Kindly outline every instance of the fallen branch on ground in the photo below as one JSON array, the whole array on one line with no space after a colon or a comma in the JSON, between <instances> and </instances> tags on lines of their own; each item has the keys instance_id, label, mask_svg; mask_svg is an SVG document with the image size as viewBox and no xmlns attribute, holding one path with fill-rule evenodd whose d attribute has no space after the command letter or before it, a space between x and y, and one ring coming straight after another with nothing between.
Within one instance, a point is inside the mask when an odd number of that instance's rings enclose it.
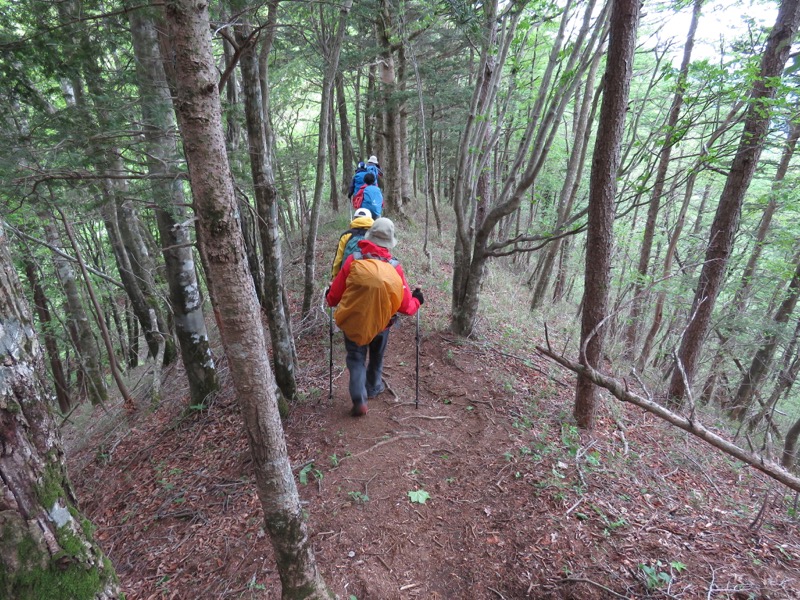
<instances>
[{"instance_id":1,"label":"fallen branch on ground","mask_svg":"<svg viewBox=\"0 0 800 600\"><path fill-rule=\"evenodd\" d=\"M570 370L587 378L594 383L606 389L619 400L633 404L690 433L739 460L759 470L793 490L800 492L800 479L776 463L738 447L705 427L694 418L688 418L672 411L653 401L641 397L629 391L626 385L591 368L572 361L555 353L549 349L537 346L537 351Z\"/></svg>"}]
</instances>

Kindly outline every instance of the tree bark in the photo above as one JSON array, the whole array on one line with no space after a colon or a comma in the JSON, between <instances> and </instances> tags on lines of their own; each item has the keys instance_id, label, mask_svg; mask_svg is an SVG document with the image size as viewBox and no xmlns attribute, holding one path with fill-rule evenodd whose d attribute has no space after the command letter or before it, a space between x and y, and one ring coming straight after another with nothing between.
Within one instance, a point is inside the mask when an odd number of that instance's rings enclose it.
<instances>
[{"instance_id":1,"label":"tree bark","mask_svg":"<svg viewBox=\"0 0 800 600\"><path fill-rule=\"evenodd\" d=\"M337 72L335 79L337 106L342 153L342 186L345 190L344 196L346 196L347 188L352 180L354 175L354 166L357 161L355 155L351 135L351 129L348 115L343 76L341 72Z\"/></svg>"},{"instance_id":2,"label":"tree bark","mask_svg":"<svg viewBox=\"0 0 800 600\"><path fill-rule=\"evenodd\" d=\"M738 226L743 200L756 168L766 136L771 114L771 101L774 96L790 51L792 41L800 23L800 0L782 0L775 24L767 41L761 63L759 75L750 93L750 102L741 139L722 192L710 233L710 239L691 309L689 323L684 333L676 359L683 368L673 370L668 392L669 401L676 406L682 405L687 391L681 371L685 371L685 378L690 387L693 383L704 339L708 329L715 303L719 293Z\"/></svg>"},{"instance_id":3,"label":"tree bark","mask_svg":"<svg viewBox=\"0 0 800 600\"><path fill-rule=\"evenodd\" d=\"M50 313L49 304L40 280L37 266L29 255L23 259L27 278L33 294L34 306L43 333L44 343L55 388L56 397L60 411L65 414L69 411L71 404L68 386L60 356L56 337L53 332L54 324Z\"/></svg>"},{"instance_id":4,"label":"tree bark","mask_svg":"<svg viewBox=\"0 0 800 600\"><path fill-rule=\"evenodd\" d=\"M241 46L245 45L241 53L240 59L251 172L253 180L261 240L262 255L264 259L264 282L263 305L268 319L277 385L286 399L292 400L297 392L294 363L293 342L288 322L288 313L283 301L283 268L281 243L278 222L278 195L268 149L270 141L265 134L262 118L263 112L259 68L254 42L250 41L251 28L246 21L234 26L237 43Z\"/></svg>"},{"instance_id":5,"label":"tree bark","mask_svg":"<svg viewBox=\"0 0 800 600\"><path fill-rule=\"evenodd\" d=\"M5 233L0 226L0 337L4 342L0 346L0 378L5 383L0 388L0 522L0 563L3 575L0 579L0 596L7 598L74 598L110 600L121 596L114 568L91 537L91 528L85 525L67 475L65 459L58 432L48 407L47 391L43 387L43 369L41 349L33 327L33 322L9 254Z\"/></svg>"},{"instance_id":6,"label":"tree bark","mask_svg":"<svg viewBox=\"0 0 800 600\"><path fill-rule=\"evenodd\" d=\"M191 405L205 405L210 395L220 387L213 355L210 348L203 309L203 300L197 278L183 190L183 183L179 178L178 166L182 158L179 153L175 136L176 123L171 96L158 45L155 23L140 10L128 12L136 59L144 125L144 135L148 145L147 160L149 171L153 176L151 187L156 207L156 214L174 323L189 387ZM165 330L163 350L165 355L170 346L171 337ZM171 180L164 175L174 175Z\"/></svg>"},{"instance_id":7,"label":"tree bark","mask_svg":"<svg viewBox=\"0 0 800 600\"><path fill-rule=\"evenodd\" d=\"M352 6L352 0L343 0L340 10L335 39L330 48L326 48L326 64L321 92L320 117L314 196L309 223L304 260L305 270L302 310L302 317L305 318L310 313L314 291L315 267L316 262L315 253L323 187L326 164L330 108L333 86L346 26L347 18Z\"/></svg>"},{"instance_id":8,"label":"tree bark","mask_svg":"<svg viewBox=\"0 0 800 600\"><path fill-rule=\"evenodd\" d=\"M165 5L169 34L174 47L176 66L177 107L198 218L198 237L206 255L209 284L214 290L213 298L220 316L221 332L253 461L258 493L281 578L284 599L332 599L318 570L289 462L261 320L252 280L248 273L225 146L218 87L218 75L212 57L208 5L202 0L168 0Z\"/></svg>"},{"instance_id":9,"label":"tree bark","mask_svg":"<svg viewBox=\"0 0 800 600\"><path fill-rule=\"evenodd\" d=\"M610 20L610 36L606 71L603 84L604 90L592 163L590 187L581 337L580 364L598 368L602 357L604 329L603 321L607 318L615 209L616 180L628 100L640 5L639 0L614 0ZM580 374L577 380L574 413L578 426L589 429L593 427L597 408L596 390L593 381Z\"/></svg>"},{"instance_id":10,"label":"tree bark","mask_svg":"<svg viewBox=\"0 0 800 600\"><path fill-rule=\"evenodd\" d=\"M628 328L626 334L626 351L629 357L633 356L637 340L642 310L645 304L643 294L650 266L650 256L656 228L656 223L673 148L684 135L677 128L686 88L695 35L702 7L703 0L694 0L692 18L684 47L683 56L676 83L674 96L668 114L663 141L651 194L644 234L641 246Z\"/></svg>"},{"instance_id":11,"label":"tree bark","mask_svg":"<svg viewBox=\"0 0 800 600\"><path fill-rule=\"evenodd\" d=\"M743 420L752 403L752 395L760 386L768 371L771 366L775 350L784 330L795 307L800 293L800 254L796 258L796 270L787 290L785 298L776 312L773 319L773 324L762 345L754 355L749 369L742 379L732 404L731 416L739 421Z\"/></svg>"},{"instance_id":12,"label":"tree bark","mask_svg":"<svg viewBox=\"0 0 800 600\"><path fill-rule=\"evenodd\" d=\"M77 346L83 371L86 375L86 386L89 399L92 404L96 405L105 403L109 397L105 379L101 367L99 350L82 299L75 273L70 262L55 252L53 258L57 277L64 291L69 318L75 326ZM55 248L60 249L61 243L58 230L52 218L48 215L39 214L45 220L45 233L48 243Z\"/></svg>"}]
</instances>

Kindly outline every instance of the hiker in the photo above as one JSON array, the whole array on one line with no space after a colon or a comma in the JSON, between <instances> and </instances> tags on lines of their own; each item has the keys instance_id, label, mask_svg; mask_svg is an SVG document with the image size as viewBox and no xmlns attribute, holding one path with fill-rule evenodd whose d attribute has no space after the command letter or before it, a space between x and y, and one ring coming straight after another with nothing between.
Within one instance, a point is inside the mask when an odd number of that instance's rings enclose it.
<instances>
[{"instance_id":1,"label":"hiker","mask_svg":"<svg viewBox=\"0 0 800 600\"><path fill-rule=\"evenodd\" d=\"M354 176L351 182L349 191L348 192L348 198L352 200L352 198L356 192L363 184L363 180L364 176L367 172L366 164L362 161L360 161L357 166Z\"/></svg>"},{"instance_id":2,"label":"hiker","mask_svg":"<svg viewBox=\"0 0 800 600\"><path fill-rule=\"evenodd\" d=\"M373 224L373 220L370 210L366 208L359 208L354 212L354 217L350 224L350 228L342 234L339 239L337 250L333 263L331 273L331 280L337 275L347 257L357 250L357 243L364 238L367 231Z\"/></svg>"},{"instance_id":3,"label":"hiker","mask_svg":"<svg viewBox=\"0 0 800 600\"><path fill-rule=\"evenodd\" d=\"M382 216L383 197L381 189L376 185L373 173L367 172L364 178L364 183L354 196L352 201L354 208L367 208L371 213L374 220Z\"/></svg>"},{"instance_id":4,"label":"hiker","mask_svg":"<svg viewBox=\"0 0 800 600\"><path fill-rule=\"evenodd\" d=\"M367 232L364 239L358 242L358 251L347 258L326 293L326 300L329 306L337 307L334 316L337 326L342 330L347 353L346 362L350 377L349 391L353 405L351 415L357 417L367 415L367 401L383 392L386 388L382 378L383 359L388 340L389 330L398 312L413 316L424 302L422 291L418 288L411 292L399 261L393 258L390 249L397 244L393 222L387 218L378 218Z\"/></svg>"},{"instance_id":5,"label":"hiker","mask_svg":"<svg viewBox=\"0 0 800 600\"><path fill-rule=\"evenodd\" d=\"M375 178L375 184L378 185L379 177L383 174L378 163L378 159L375 155L371 155L366 163L362 161L358 163L357 168L352 180L348 194L348 198L352 199L364 183L364 178L368 172L373 174Z\"/></svg>"},{"instance_id":6,"label":"hiker","mask_svg":"<svg viewBox=\"0 0 800 600\"><path fill-rule=\"evenodd\" d=\"M378 158L374 155L371 155L368 160L365 167L368 172L373 174L375 178L375 185L377 186L379 183L379 178L383 173L378 162Z\"/></svg>"}]
</instances>

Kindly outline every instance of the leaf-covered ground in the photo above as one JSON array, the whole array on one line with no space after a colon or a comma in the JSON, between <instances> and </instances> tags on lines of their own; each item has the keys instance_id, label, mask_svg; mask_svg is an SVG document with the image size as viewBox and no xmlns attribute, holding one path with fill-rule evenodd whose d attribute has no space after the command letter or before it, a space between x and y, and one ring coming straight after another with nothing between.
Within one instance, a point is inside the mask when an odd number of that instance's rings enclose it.
<instances>
[{"instance_id":1,"label":"leaf-covered ground","mask_svg":"<svg viewBox=\"0 0 800 600\"><path fill-rule=\"evenodd\" d=\"M328 403L327 317L318 309L297 338L303 399L294 405L284 427L316 554L325 579L338 597L350 600L579 598L800 598L800 548L792 496L774 482L639 410L605 398L596 430L584 433L572 426L573 378L532 353L507 349L501 328L484 323L480 342L458 339L431 326L450 304L445 290L430 286L423 309L418 410L415 406L415 320L404 317L391 333L385 375L390 389L371 402L367 417L350 418L343 344L335 337L334 399ZM207 411L182 418L187 399L180 365L165 372L164 402L154 411L143 398L138 414L128 418L113 406L76 416L66 428L71 474L84 510L97 527L97 537L113 561L128 598L280 598L279 582L255 489L247 445L223 359L224 388Z\"/></svg>"}]
</instances>

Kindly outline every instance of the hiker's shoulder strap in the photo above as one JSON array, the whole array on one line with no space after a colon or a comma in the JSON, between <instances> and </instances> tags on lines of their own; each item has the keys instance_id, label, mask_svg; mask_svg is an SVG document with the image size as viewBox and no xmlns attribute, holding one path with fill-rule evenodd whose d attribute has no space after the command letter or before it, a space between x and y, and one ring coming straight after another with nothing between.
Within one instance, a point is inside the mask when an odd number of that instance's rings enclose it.
<instances>
[{"instance_id":1,"label":"hiker's shoulder strap","mask_svg":"<svg viewBox=\"0 0 800 600\"><path fill-rule=\"evenodd\" d=\"M362 259L370 259L379 260L388 263L395 268L401 263L393 257L388 258L375 254L371 253L363 254L360 252L358 252L353 254L355 260Z\"/></svg>"}]
</instances>

